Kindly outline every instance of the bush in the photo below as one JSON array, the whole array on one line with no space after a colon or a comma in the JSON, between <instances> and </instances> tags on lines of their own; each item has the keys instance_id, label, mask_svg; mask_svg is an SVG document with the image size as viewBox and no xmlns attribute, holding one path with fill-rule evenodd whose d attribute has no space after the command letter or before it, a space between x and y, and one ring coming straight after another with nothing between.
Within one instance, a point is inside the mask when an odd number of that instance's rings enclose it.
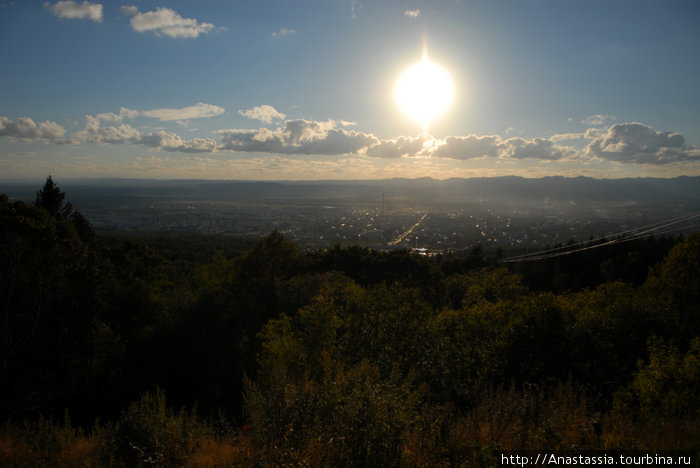
<instances>
[{"instance_id":1,"label":"bush","mask_svg":"<svg viewBox=\"0 0 700 468\"><path fill-rule=\"evenodd\" d=\"M413 384L411 377L404 379L397 370L381 379L378 367L365 361L348 369L331 362L328 353L323 353L323 376L317 381L308 377L296 378L287 374L283 367L276 366L274 376L264 387L246 381L246 406L262 463L274 465L292 460L303 461L313 466L398 466L404 455L404 444L410 433L420 432L425 419L423 412L424 389Z\"/></svg>"},{"instance_id":2,"label":"bush","mask_svg":"<svg viewBox=\"0 0 700 468\"><path fill-rule=\"evenodd\" d=\"M146 393L141 396L138 402L133 403L123 412L115 431L115 439L118 458L130 466L142 466L150 464L156 464L160 466L180 466L185 464L193 440L204 437L210 430L198 417L195 409L188 413L183 408L177 413L167 406L165 394L158 388L154 394Z\"/></svg>"},{"instance_id":3,"label":"bush","mask_svg":"<svg viewBox=\"0 0 700 468\"><path fill-rule=\"evenodd\" d=\"M41 417L34 423L26 422L20 426L5 423L0 430L0 466L7 467L97 467L109 464L109 460L101 450L104 445L104 433L98 429L89 434L85 434L82 430L72 427L67 415L63 423L59 423Z\"/></svg>"}]
</instances>

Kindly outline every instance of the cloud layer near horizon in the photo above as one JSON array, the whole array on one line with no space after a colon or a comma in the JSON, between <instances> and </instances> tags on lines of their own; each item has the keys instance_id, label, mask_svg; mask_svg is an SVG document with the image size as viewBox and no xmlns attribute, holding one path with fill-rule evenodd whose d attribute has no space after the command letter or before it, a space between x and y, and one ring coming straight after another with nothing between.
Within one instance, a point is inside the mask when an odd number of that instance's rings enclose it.
<instances>
[{"instance_id":1,"label":"cloud layer near horizon","mask_svg":"<svg viewBox=\"0 0 700 468\"><path fill-rule=\"evenodd\" d=\"M388 159L409 158L437 158L457 160L481 159L558 161L595 160L631 164L658 165L700 160L700 149L686 145L683 135L677 133L660 131L639 122L615 123L607 128L593 127L582 133L551 136L547 138L502 137L498 135L478 135L450 136L440 140L429 135L401 136L390 139L381 139L371 133L343 128L351 123L340 120L316 121L301 119L290 119L270 105L262 105L237 112L244 117L258 120L268 125L255 129L223 129L213 132L219 135L219 142L212 138L185 139L170 131L143 132L123 121L146 117L166 122L213 117L224 114L225 110L221 107L200 102L192 106L143 110L123 108L117 113L104 113L86 117L85 128L76 132L69 138L65 138L65 129L59 124L49 121L38 123L25 117L14 120L0 116L0 135L26 142L37 138L53 144L81 143L118 144L129 143L172 152L193 153L229 152L288 155L355 155L363 157ZM610 116L596 115L586 121L601 123L609 120ZM584 140L579 148L561 144L565 140Z\"/></svg>"},{"instance_id":2,"label":"cloud layer near horizon","mask_svg":"<svg viewBox=\"0 0 700 468\"><path fill-rule=\"evenodd\" d=\"M593 138L586 148L586 154L591 157L618 162L645 164L665 164L684 161L700 160L700 150L685 145L684 137L680 133L662 132L658 131L649 126L637 122L629 123L614 124L604 133L588 132Z\"/></svg>"},{"instance_id":3,"label":"cloud layer near horizon","mask_svg":"<svg viewBox=\"0 0 700 468\"><path fill-rule=\"evenodd\" d=\"M56 144L71 143L76 141L64 140L65 129L57 123L51 121L47 121L37 124L30 118L23 117L15 120L11 120L4 116L0 116L0 136L17 139L24 142L28 142L35 139L43 139Z\"/></svg>"},{"instance_id":4,"label":"cloud layer near horizon","mask_svg":"<svg viewBox=\"0 0 700 468\"><path fill-rule=\"evenodd\" d=\"M85 129L75 133L73 137L82 142L118 144L123 143L131 143L172 152L195 153L213 152L216 148L216 143L213 139L199 138L188 140L183 139L175 133L164 131L149 132L144 134L130 125L126 124L115 126L102 127L99 117L86 116L87 123Z\"/></svg>"}]
</instances>

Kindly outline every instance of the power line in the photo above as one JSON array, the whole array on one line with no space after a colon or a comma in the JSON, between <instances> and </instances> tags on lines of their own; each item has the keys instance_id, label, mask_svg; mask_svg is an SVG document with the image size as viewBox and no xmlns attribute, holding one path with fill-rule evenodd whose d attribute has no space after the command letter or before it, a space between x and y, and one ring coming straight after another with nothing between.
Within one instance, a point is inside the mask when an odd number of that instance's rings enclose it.
<instances>
[{"instance_id":1,"label":"power line","mask_svg":"<svg viewBox=\"0 0 700 468\"><path fill-rule=\"evenodd\" d=\"M606 240L609 237L604 237L544 250L501 259L501 262L533 261L556 257L620 243L678 231L698 226L698 223L688 226L677 227L669 230L659 231L663 229L676 224L688 221L695 218L700 217L700 213L696 213L656 223L625 231L612 235L617 237L611 240ZM599 244L591 245L587 245L601 240L607 241ZM640 231L630 235L625 237L625 235L636 231ZM583 245L588 246L584 247L571 249Z\"/></svg>"},{"instance_id":2,"label":"power line","mask_svg":"<svg viewBox=\"0 0 700 468\"><path fill-rule=\"evenodd\" d=\"M610 237L618 237L633 232L641 230L646 230L634 235L638 235L652 230L659 229L670 224L674 224L691 219L700 215L700 213L695 213L697 214L685 215L671 220L667 220L632 229L593 239L544 250L510 257L507 259L514 259L538 255L546 253L569 249L579 246L605 240L607 241Z\"/></svg>"}]
</instances>

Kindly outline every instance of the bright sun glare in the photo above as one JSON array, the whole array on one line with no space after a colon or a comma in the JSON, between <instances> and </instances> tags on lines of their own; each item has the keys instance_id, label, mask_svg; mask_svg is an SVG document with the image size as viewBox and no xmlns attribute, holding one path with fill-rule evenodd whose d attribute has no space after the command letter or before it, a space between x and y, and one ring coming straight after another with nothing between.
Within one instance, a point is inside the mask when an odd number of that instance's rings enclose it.
<instances>
[{"instance_id":1,"label":"bright sun glare","mask_svg":"<svg viewBox=\"0 0 700 468\"><path fill-rule=\"evenodd\" d=\"M395 83L394 92L394 98L397 104L406 117L422 125L423 131L427 131L428 126L448 110L452 104L454 95L454 85L451 76L444 68L428 59L425 53L422 60L404 70Z\"/></svg>"}]
</instances>

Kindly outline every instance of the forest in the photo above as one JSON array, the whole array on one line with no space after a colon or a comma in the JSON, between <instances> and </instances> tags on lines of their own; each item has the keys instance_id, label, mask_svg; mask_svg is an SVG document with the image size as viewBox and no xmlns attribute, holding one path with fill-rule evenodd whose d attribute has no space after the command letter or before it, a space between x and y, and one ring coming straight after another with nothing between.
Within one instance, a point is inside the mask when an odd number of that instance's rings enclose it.
<instances>
[{"instance_id":1,"label":"forest","mask_svg":"<svg viewBox=\"0 0 700 468\"><path fill-rule=\"evenodd\" d=\"M464 256L422 257L403 250L381 251L355 246L305 252L276 231L260 239L189 235L137 235L96 233L50 176L32 203L0 199L0 466L495 466L505 450L700 450L700 235L643 238L537 262L504 263L477 246Z\"/></svg>"}]
</instances>

